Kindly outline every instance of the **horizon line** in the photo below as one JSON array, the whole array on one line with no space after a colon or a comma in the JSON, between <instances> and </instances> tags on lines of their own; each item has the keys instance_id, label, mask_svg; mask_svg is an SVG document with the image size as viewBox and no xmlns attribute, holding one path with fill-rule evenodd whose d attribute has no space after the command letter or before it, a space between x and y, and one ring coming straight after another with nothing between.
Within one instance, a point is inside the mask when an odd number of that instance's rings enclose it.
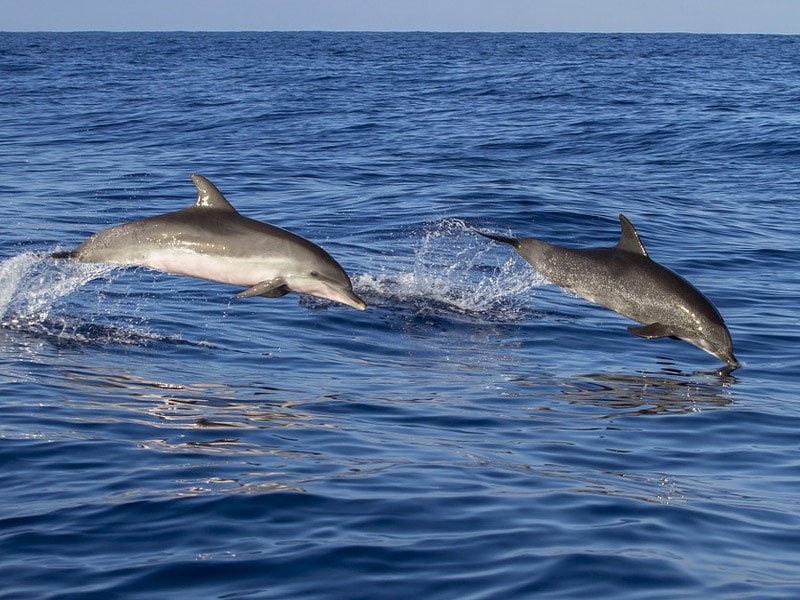
<instances>
[{"instance_id":1,"label":"horizon line","mask_svg":"<svg viewBox=\"0 0 800 600\"><path fill-rule=\"evenodd\" d=\"M411 29L260 29L106 29L28 29L8 30L0 29L0 33L344 33L420 33L443 34L546 34L605 35L753 35L776 36L799 36L800 32L796 33L752 31L701 31L679 30L610 30L606 31L578 30L445 30Z\"/></svg>"}]
</instances>

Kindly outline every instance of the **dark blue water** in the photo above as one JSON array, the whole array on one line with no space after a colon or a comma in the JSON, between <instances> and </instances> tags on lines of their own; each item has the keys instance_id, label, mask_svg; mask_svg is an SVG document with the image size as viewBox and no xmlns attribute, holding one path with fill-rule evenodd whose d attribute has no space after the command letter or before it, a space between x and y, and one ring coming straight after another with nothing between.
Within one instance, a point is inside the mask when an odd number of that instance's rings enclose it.
<instances>
[{"instance_id":1,"label":"dark blue water","mask_svg":"<svg viewBox=\"0 0 800 600\"><path fill-rule=\"evenodd\" d=\"M800 592L800 280L800 217L800 38L761 36L471 34L0 34L0 194L4 214L0 243L0 462L4 479L0 499L0 598L57 598L796 598ZM69 248L106 226L187 207L194 201L193 171L209 177L244 215L283 226L322 245L346 268L369 308L364 312L296 296L235 300L230 286L147 271L42 259L37 253ZM549 285L509 249L474 235L473 227L579 247L613 245L622 211L635 223L652 257L686 277L713 300L728 323L743 368L726 377L715 358L681 341L636 339L624 318Z\"/></svg>"}]
</instances>

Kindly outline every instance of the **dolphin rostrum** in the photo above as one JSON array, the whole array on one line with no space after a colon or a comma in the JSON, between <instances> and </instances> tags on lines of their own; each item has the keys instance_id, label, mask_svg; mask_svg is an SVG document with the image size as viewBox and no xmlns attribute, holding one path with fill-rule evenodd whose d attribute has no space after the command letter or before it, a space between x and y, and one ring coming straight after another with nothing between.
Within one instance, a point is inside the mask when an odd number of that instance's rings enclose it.
<instances>
[{"instance_id":1,"label":"dolphin rostrum","mask_svg":"<svg viewBox=\"0 0 800 600\"><path fill-rule=\"evenodd\" d=\"M621 237L616 246L604 248L572 249L553 245L538 239L526 238L518 239L479 233L493 240L509 244L544 277L559 286L642 324L627 328L631 333L649 339L668 337L683 340L713 355L729 365L731 370L740 366L733 353L731 336L720 314L710 301L695 287L677 274L653 261L648 255L633 224L620 213Z\"/></svg>"},{"instance_id":2,"label":"dolphin rostrum","mask_svg":"<svg viewBox=\"0 0 800 600\"><path fill-rule=\"evenodd\" d=\"M92 235L72 251L52 254L52 258L72 258L82 262L106 262L142 266L173 274L184 275L249 288L235 296L240 297L262 296L277 297L293 292L315 296L364 310L366 304L353 292L351 280L343 269L325 250L305 239L275 226L241 216L211 182L200 175L192 174L192 179L198 191L197 201L190 208L114 226Z\"/></svg>"}]
</instances>

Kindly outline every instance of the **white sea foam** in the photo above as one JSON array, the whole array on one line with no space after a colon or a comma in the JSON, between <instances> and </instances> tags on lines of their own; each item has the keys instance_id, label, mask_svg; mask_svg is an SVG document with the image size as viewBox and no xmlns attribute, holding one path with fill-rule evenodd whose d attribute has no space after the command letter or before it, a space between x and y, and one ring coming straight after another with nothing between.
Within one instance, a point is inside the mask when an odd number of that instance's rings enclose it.
<instances>
[{"instance_id":1,"label":"white sea foam","mask_svg":"<svg viewBox=\"0 0 800 600\"><path fill-rule=\"evenodd\" d=\"M42 336L58 343L91 343L106 342L136 344L162 339L141 327L127 322L120 324L120 318L109 313L85 315L79 309L76 314L64 306L65 298L93 280L108 279L116 267L111 264L90 264L71 261L54 261L41 254L23 253L0 262L0 327L11 330Z\"/></svg>"},{"instance_id":2,"label":"white sea foam","mask_svg":"<svg viewBox=\"0 0 800 600\"><path fill-rule=\"evenodd\" d=\"M509 247L501 248L498 254L498 245L479 236L461 220L449 219L432 224L418 242L412 263L404 270L392 272L384 266L379 274L364 274L354 278L354 285L358 293L368 298L368 304L410 306L418 313L436 315L450 313L482 320L499 321L515 321L525 317L530 296L525 293L544 284L543 279L519 259Z\"/></svg>"},{"instance_id":3,"label":"white sea foam","mask_svg":"<svg viewBox=\"0 0 800 600\"><path fill-rule=\"evenodd\" d=\"M54 305L60 300L92 280L106 277L115 269L113 264L90 264L71 261L53 261L40 254L30 253L22 253L0 263L0 321L19 320L30 322L42 322L47 319Z\"/></svg>"}]
</instances>

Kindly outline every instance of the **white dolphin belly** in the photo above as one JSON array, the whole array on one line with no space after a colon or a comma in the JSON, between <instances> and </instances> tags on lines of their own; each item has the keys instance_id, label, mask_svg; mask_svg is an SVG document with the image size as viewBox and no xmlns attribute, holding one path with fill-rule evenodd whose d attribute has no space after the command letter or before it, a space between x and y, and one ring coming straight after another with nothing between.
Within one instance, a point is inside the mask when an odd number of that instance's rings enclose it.
<instances>
[{"instance_id":1,"label":"white dolphin belly","mask_svg":"<svg viewBox=\"0 0 800 600\"><path fill-rule=\"evenodd\" d=\"M188 276L240 286L250 286L287 274L288 262L279 258L251 257L235 257L198 253L191 250L172 248L164 248L150 253L142 259L132 263L173 274Z\"/></svg>"}]
</instances>

